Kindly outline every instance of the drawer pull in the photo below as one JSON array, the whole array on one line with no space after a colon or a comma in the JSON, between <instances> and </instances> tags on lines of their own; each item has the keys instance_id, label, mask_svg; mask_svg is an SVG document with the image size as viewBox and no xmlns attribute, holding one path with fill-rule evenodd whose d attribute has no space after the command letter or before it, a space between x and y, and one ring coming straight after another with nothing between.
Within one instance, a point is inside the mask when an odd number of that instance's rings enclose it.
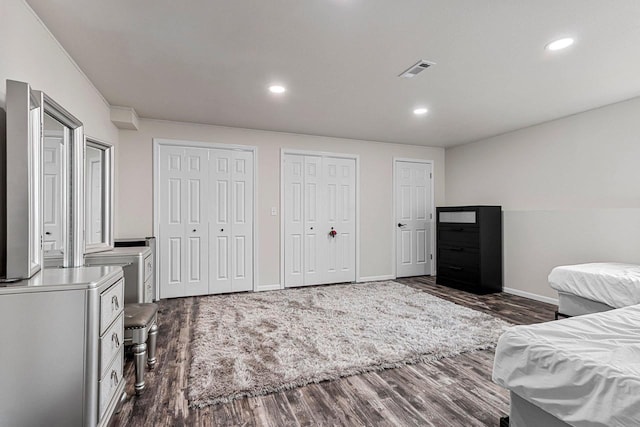
<instances>
[{"instance_id":1,"label":"drawer pull","mask_svg":"<svg viewBox=\"0 0 640 427\"><path fill-rule=\"evenodd\" d=\"M449 248L450 251L459 252L463 252L464 250L465 249L461 247L458 247L454 248Z\"/></svg>"},{"instance_id":2,"label":"drawer pull","mask_svg":"<svg viewBox=\"0 0 640 427\"><path fill-rule=\"evenodd\" d=\"M119 337L118 336L117 332L114 332L112 335L112 343L115 344L116 349L120 347Z\"/></svg>"},{"instance_id":3,"label":"drawer pull","mask_svg":"<svg viewBox=\"0 0 640 427\"><path fill-rule=\"evenodd\" d=\"M452 266L448 266L449 269L455 271L463 271L463 268L461 267Z\"/></svg>"},{"instance_id":4,"label":"drawer pull","mask_svg":"<svg viewBox=\"0 0 640 427\"><path fill-rule=\"evenodd\" d=\"M464 231L466 229L462 228L452 228L451 231L460 232Z\"/></svg>"},{"instance_id":5,"label":"drawer pull","mask_svg":"<svg viewBox=\"0 0 640 427\"><path fill-rule=\"evenodd\" d=\"M119 309L119 303L117 295L114 295L112 298L112 311L118 311Z\"/></svg>"},{"instance_id":6,"label":"drawer pull","mask_svg":"<svg viewBox=\"0 0 640 427\"><path fill-rule=\"evenodd\" d=\"M115 387L116 386L118 385L120 380L119 380L117 372L114 370L112 370L111 377L112 385L113 383Z\"/></svg>"}]
</instances>

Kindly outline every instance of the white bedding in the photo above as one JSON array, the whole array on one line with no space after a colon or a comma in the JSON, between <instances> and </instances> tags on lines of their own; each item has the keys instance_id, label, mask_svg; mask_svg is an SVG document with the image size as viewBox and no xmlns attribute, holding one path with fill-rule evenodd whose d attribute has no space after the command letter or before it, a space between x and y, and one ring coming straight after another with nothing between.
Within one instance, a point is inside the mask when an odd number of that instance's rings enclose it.
<instances>
[{"instance_id":1,"label":"white bedding","mask_svg":"<svg viewBox=\"0 0 640 427\"><path fill-rule=\"evenodd\" d=\"M560 419L576 427L609 426L640 426L640 305L541 324L512 327L501 336L497 345L493 373L493 381Z\"/></svg>"},{"instance_id":2,"label":"white bedding","mask_svg":"<svg viewBox=\"0 0 640 427\"><path fill-rule=\"evenodd\" d=\"M640 303L640 265L619 263L592 263L585 264L555 267L551 272L548 278L550 286L558 291L572 294L595 301L603 303L615 308L621 308Z\"/></svg>"}]
</instances>

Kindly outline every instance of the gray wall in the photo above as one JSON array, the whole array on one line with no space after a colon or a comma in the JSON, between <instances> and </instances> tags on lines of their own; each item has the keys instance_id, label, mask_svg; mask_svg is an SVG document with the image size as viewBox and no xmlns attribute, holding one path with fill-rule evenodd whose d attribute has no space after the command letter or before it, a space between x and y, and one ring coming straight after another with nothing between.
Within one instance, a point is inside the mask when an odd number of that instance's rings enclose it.
<instances>
[{"instance_id":1,"label":"gray wall","mask_svg":"<svg viewBox=\"0 0 640 427\"><path fill-rule=\"evenodd\" d=\"M555 265L600 261L640 262L640 97L451 149L446 150L446 201L448 205L469 204L500 204L504 210L504 258L505 288L555 299L558 295L548 287L547 275Z\"/></svg>"}]
</instances>

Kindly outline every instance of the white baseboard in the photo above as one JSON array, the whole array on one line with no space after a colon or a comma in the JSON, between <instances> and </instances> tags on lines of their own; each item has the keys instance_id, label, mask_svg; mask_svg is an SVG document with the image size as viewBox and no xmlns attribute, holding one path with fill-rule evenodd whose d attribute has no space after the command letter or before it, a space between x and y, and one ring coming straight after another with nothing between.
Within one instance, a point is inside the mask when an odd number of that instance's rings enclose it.
<instances>
[{"instance_id":1,"label":"white baseboard","mask_svg":"<svg viewBox=\"0 0 640 427\"><path fill-rule=\"evenodd\" d=\"M258 285L256 292L269 291L275 290L279 290L281 289L281 285L279 284L272 284L270 285Z\"/></svg>"},{"instance_id":2,"label":"white baseboard","mask_svg":"<svg viewBox=\"0 0 640 427\"><path fill-rule=\"evenodd\" d=\"M361 277L356 281L359 282L364 282L379 281L394 280L396 276L392 275L385 275L381 276L377 276Z\"/></svg>"},{"instance_id":3,"label":"white baseboard","mask_svg":"<svg viewBox=\"0 0 640 427\"><path fill-rule=\"evenodd\" d=\"M503 288L503 292L523 297L555 305L558 305L558 299L544 296L516 289L510 288Z\"/></svg>"}]
</instances>

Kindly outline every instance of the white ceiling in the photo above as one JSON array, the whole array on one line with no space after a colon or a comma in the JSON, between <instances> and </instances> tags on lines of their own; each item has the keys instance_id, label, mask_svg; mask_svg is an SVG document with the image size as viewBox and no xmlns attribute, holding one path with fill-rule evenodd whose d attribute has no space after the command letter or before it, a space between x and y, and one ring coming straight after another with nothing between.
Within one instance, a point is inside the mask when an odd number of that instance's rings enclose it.
<instances>
[{"instance_id":1,"label":"white ceiling","mask_svg":"<svg viewBox=\"0 0 640 427\"><path fill-rule=\"evenodd\" d=\"M120 0L98 1L64 0L27 0L48 27L111 104L134 107L141 117L370 140L436 146L457 145L640 95L640 1L636 0L249 0ZM401 79L396 76L421 58L438 63L413 79ZM553 53L543 50L546 43L562 36L575 36L576 44L567 50ZM266 89L274 81L287 86L287 94L275 97ZM416 106L428 106L429 114L418 118L411 113Z\"/></svg>"}]
</instances>

